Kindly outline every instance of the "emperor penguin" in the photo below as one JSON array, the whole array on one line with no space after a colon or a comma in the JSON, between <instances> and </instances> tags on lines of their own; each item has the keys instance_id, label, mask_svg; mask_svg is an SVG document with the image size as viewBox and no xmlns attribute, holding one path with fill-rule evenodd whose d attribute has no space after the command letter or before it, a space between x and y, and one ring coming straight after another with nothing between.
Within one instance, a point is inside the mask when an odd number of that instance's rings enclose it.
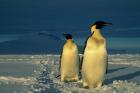
<instances>
[{"instance_id":1,"label":"emperor penguin","mask_svg":"<svg viewBox=\"0 0 140 93\"><path fill-rule=\"evenodd\" d=\"M60 60L60 71L61 81L78 81L79 79L79 59L78 52L78 48L76 44L73 39L72 35L70 34L62 34L66 37L66 41L63 47L63 49Z\"/></svg>"},{"instance_id":2,"label":"emperor penguin","mask_svg":"<svg viewBox=\"0 0 140 93\"><path fill-rule=\"evenodd\" d=\"M103 26L111 25L111 23L109 23L101 21L98 21L94 23L91 27L91 36L87 39L83 55L82 69L81 72L82 70L82 75L83 87L90 88L96 88L101 87L106 73L107 65L108 64L107 61L107 55L106 44L106 40L101 33L101 28L105 27Z\"/></svg>"}]
</instances>

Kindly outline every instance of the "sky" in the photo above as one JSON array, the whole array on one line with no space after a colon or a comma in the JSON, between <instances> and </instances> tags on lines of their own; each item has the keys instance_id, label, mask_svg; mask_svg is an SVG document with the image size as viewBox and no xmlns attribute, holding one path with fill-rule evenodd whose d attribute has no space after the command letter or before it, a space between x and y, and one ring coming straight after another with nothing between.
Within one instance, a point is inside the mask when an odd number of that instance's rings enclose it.
<instances>
[{"instance_id":1,"label":"sky","mask_svg":"<svg viewBox=\"0 0 140 93\"><path fill-rule=\"evenodd\" d=\"M139 19L140 13L140 1L138 0L0 0L0 34L20 34L33 32L42 31L48 31L56 33L61 33L66 32L71 33L84 35L88 32L89 35L90 25L94 23L95 21L100 20L110 22L114 25L111 27L106 27L104 33L108 36L121 36L120 33L123 33L123 36L127 36L125 32L129 34L128 36L139 37L140 31L140 17ZM110 31L105 31L108 30Z\"/></svg>"},{"instance_id":2,"label":"sky","mask_svg":"<svg viewBox=\"0 0 140 93\"><path fill-rule=\"evenodd\" d=\"M31 36L41 32L50 34L62 39L65 40L65 39L62 35L62 33L68 33L72 34L75 40L78 45L83 46L85 41L90 34L90 25L94 23L96 21L104 21L112 23L114 25L108 26L103 28L102 31L103 36L107 38L107 47L111 49L120 49L132 48L140 51L140 42L139 44L140 38L140 11L140 1L138 0L0 0L0 42L2 42L11 41L9 45L13 45L12 40L15 40L19 39L22 36L20 35L27 36L23 34L31 34ZM38 39L38 42L40 42L40 39ZM16 47L16 42L15 45Z\"/></svg>"}]
</instances>

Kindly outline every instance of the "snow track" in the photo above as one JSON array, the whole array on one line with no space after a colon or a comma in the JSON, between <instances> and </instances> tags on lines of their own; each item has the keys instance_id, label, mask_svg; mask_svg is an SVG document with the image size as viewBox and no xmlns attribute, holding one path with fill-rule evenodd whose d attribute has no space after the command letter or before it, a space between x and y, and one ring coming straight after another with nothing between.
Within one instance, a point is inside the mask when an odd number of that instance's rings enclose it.
<instances>
[{"instance_id":1,"label":"snow track","mask_svg":"<svg viewBox=\"0 0 140 93\"><path fill-rule=\"evenodd\" d=\"M104 81L104 85L100 88L92 89L85 89L82 87L80 82L62 82L60 81L60 77L56 78L56 76L60 75L59 71L59 67L60 55L0 55L0 92L5 93L139 93L140 89L140 55L138 54L118 54L114 55L109 55L109 65L108 72L106 76Z\"/></svg>"},{"instance_id":2,"label":"snow track","mask_svg":"<svg viewBox=\"0 0 140 93\"><path fill-rule=\"evenodd\" d=\"M123 55L117 54L119 55L109 55L109 66L108 73L104 82L104 84L101 88L95 89L86 89L82 88L80 83L78 82L65 82L65 83L60 81L60 78L56 78L57 75L59 75L59 69L58 71L59 65L59 56L55 55L48 55L39 65L40 69L41 70L36 72L36 80L32 88L32 90L36 93L43 93L47 92L52 93L74 93L139 93L140 89L140 74L139 61L140 55L129 55L127 54Z\"/></svg>"}]
</instances>

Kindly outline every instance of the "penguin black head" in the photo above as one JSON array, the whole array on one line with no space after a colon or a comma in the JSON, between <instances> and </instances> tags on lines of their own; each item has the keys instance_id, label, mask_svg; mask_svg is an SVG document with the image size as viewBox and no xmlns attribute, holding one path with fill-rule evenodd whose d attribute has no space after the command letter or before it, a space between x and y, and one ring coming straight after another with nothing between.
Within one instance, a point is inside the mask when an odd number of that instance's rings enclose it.
<instances>
[{"instance_id":1,"label":"penguin black head","mask_svg":"<svg viewBox=\"0 0 140 93\"><path fill-rule=\"evenodd\" d=\"M96 25L96 29L100 29L104 27L104 26L111 25L113 24L110 23L101 21L97 21L93 24L92 25L91 27Z\"/></svg>"},{"instance_id":2,"label":"penguin black head","mask_svg":"<svg viewBox=\"0 0 140 93\"><path fill-rule=\"evenodd\" d=\"M70 34L68 34L64 33L63 35L65 36L67 40L70 39L72 39L72 35Z\"/></svg>"}]
</instances>

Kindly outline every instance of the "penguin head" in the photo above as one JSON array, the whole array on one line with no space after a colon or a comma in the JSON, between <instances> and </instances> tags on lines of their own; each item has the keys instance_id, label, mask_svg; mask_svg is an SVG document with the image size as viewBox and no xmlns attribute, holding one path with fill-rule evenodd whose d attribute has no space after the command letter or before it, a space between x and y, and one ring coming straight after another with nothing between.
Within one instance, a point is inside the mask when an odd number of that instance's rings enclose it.
<instances>
[{"instance_id":1,"label":"penguin head","mask_svg":"<svg viewBox=\"0 0 140 93\"><path fill-rule=\"evenodd\" d=\"M72 35L70 34L63 33L65 34L63 34L67 40L70 39L72 39Z\"/></svg>"},{"instance_id":2,"label":"penguin head","mask_svg":"<svg viewBox=\"0 0 140 93\"><path fill-rule=\"evenodd\" d=\"M113 25L111 23L100 21L96 21L95 23L91 25L91 27L95 26L96 29L100 29L104 27L104 26Z\"/></svg>"}]
</instances>

